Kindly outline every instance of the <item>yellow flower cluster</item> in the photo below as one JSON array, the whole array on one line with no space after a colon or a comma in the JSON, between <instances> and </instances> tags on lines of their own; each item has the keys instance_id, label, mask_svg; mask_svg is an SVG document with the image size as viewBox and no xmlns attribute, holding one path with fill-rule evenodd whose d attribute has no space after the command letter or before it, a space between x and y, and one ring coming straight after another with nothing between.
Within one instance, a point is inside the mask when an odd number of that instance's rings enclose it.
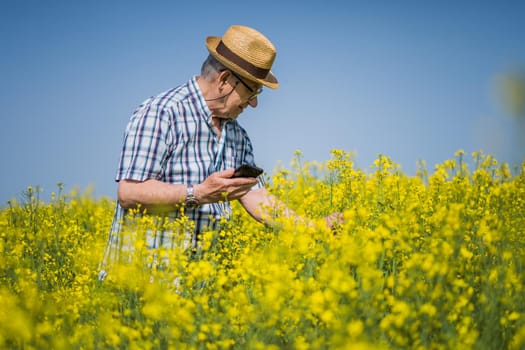
<instances>
[{"instance_id":1,"label":"yellow flower cluster","mask_svg":"<svg viewBox=\"0 0 525 350\"><path fill-rule=\"evenodd\" d=\"M268 189L308 221L284 219L276 211L272 228L255 222L236 202L232 220L222 222L217 230L204 233L196 250L184 244L184 232L193 228L186 216L171 221L161 217L129 216L122 238L133 241L132 249L126 248L103 282L96 279L113 213L114 202L106 199L95 199L88 193L57 194L48 204L38 199L39 189L28 187L24 202L11 201L0 212L0 349L406 349L525 349L525 164L513 169L478 151L468 161L463 150L428 173L423 162L416 176L408 176L389 158L380 154L369 170L355 169L352 155L337 149L325 163L304 162L299 151L289 169L278 169L268 181ZM143 239L147 232L168 231L175 242L171 248L149 249ZM325 228L323 218L334 212L343 212L345 220L332 230Z\"/></svg>"}]
</instances>

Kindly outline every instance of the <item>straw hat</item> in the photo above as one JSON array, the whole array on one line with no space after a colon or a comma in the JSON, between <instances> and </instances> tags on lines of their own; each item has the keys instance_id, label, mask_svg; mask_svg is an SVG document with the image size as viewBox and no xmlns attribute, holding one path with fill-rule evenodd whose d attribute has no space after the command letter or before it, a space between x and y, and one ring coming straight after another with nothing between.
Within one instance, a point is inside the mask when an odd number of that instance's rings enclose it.
<instances>
[{"instance_id":1,"label":"straw hat","mask_svg":"<svg viewBox=\"0 0 525 350\"><path fill-rule=\"evenodd\" d=\"M212 55L225 66L242 76L248 79L273 89L278 88L279 84L276 78L270 70L276 55L276 50L273 44L261 33L249 27L238 25L233 25L227 30L222 38L220 37L209 36L206 40L206 45L211 55Z\"/></svg>"}]
</instances>

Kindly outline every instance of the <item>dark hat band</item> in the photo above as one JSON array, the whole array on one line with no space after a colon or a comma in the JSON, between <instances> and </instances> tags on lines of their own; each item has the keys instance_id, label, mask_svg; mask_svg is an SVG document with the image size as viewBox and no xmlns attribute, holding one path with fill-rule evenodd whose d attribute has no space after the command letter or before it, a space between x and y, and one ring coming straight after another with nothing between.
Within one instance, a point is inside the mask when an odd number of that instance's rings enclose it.
<instances>
[{"instance_id":1,"label":"dark hat band","mask_svg":"<svg viewBox=\"0 0 525 350\"><path fill-rule=\"evenodd\" d=\"M259 79L263 79L267 77L267 76L271 69L264 69L256 66L239 56L229 49L221 40L217 46L216 51L219 54L241 68L255 77Z\"/></svg>"}]
</instances>

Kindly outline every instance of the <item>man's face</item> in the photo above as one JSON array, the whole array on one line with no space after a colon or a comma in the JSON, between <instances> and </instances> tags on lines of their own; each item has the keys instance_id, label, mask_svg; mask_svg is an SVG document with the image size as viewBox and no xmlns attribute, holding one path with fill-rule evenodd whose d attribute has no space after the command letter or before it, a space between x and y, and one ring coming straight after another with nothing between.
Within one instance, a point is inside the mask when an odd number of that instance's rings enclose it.
<instances>
[{"instance_id":1,"label":"man's face","mask_svg":"<svg viewBox=\"0 0 525 350\"><path fill-rule=\"evenodd\" d=\"M220 78L222 77L224 84L224 89L226 92L231 91L229 95L225 97L222 104L214 108L214 113L217 117L227 119L236 119L243 111L249 105L253 108L257 107L258 101L258 96L262 91L261 85L243 78L237 74L229 70L227 70L220 73Z\"/></svg>"}]
</instances>

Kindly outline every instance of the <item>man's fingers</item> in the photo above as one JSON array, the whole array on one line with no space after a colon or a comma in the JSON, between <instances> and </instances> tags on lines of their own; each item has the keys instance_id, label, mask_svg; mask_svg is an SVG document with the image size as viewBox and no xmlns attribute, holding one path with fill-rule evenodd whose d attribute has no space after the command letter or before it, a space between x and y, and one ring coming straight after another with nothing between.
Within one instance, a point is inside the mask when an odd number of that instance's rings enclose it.
<instances>
[{"instance_id":1,"label":"man's fingers","mask_svg":"<svg viewBox=\"0 0 525 350\"><path fill-rule=\"evenodd\" d=\"M233 179L229 179L229 186L236 187L245 187L250 188L255 185L258 181L256 178L231 178Z\"/></svg>"},{"instance_id":2,"label":"man's fingers","mask_svg":"<svg viewBox=\"0 0 525 350\"><path fill-rule=\"evenodd\" d=\"M217 176L224 178L231 178L233 175L235 171L235 169L231 168L232 169L227 169L222 171L216 172Z\"/></svg>"},{"instance_id":3,"label":"man's fingers","mask_svg":"<svg viewBox=\"0 0 525 350\"><path fill-rule=\"evenodd\" d=\"M251 186L246 187L244 186L242 187L237 187L227 192L228 194L228 198L233 199L237 199L243 196L250 191L251 187Z\"/></svg>"},{"instance_id":4,"label":"man's fingers","mask_svg":"<svg viewBox=\"0 0 525 350\"><path fill-rule=\"evenodd\" d=\"M253 184L257 183L257 178L249 177L240 177L232 178L233 174L234 176L235 169L231 168L226 170L220 171L213 174L212 173L212 177L214 175L218 177L235 181L235 184L250 184L255 185Z\"/></svg>"}]
</instances>

